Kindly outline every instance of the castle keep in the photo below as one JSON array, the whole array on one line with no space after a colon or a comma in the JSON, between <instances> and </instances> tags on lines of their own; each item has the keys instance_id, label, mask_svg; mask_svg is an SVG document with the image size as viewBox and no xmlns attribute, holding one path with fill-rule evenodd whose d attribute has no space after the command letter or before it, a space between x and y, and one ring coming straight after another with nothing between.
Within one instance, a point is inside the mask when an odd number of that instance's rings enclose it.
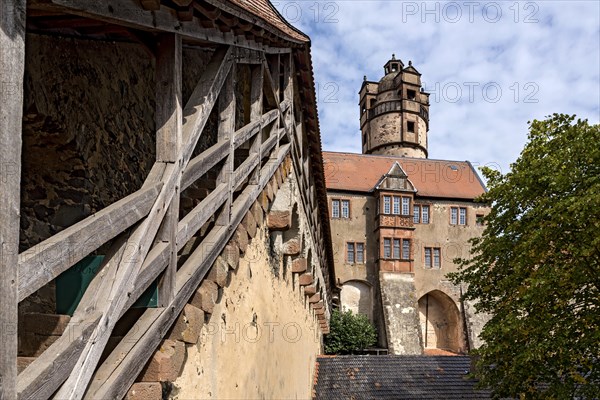
<instances>
[{"instance_id":1,"label":"castle keep","mask_svg":"<svg viewBox=\"0 0 600 400\"><path fill-rule=\"evenodd\" d=\"M487 206L476 203L474 199L486 190L472 164L467 161L433 160L428 158L429 95L421 89L421 75L410 61L407 66L393 56L384 66L384 76L377 82L364 80L359 93L360 121L363 154L324 152L324 159L337 282L341 289L340 302L342 308L367 315L378 329L380 347L387 348L391 354L420 354L435 348L460 354L480 345L478 336L483 325L483 317L475 314L473 304L460 301L461 288L450 283L445 276L456 269L455 258L469 256L469 239L481 235L483 228L482 218L489 211Z\"/></svg>"}]
</instances>

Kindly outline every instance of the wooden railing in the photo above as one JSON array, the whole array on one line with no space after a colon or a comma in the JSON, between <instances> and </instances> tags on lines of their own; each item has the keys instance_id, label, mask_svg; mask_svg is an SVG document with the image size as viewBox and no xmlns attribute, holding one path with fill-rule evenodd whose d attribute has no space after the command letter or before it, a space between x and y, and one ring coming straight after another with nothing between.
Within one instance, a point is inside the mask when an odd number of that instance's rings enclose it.
<instances>
[{"instance_id":1,"label":"wooden railing","mask_svg":"<svg viewBox=\"0 0 600 400\"><path fill-rule=\"evenodd\" d=\"M294 107L298 101L293 90L293 69L291 53L277 54L277 65L283 64L283 87L279 88L279 70L274 74L270 71L267 55L229 46L217 49L185 107L181 107L181 37L168 32L160 37L157 59L157 71L163 83L157 86L157 159L143 185L139 190L19 255L18 260L18 300L24 299L101 246L112 243L100 269L83 296L65 333L18 376L17 391L20 399L68 398L122 398L229 240L235 229L286 156L291 153L313 237L320 259L326 258L314 187L307 163L306 136L301 127L301 110ZM129 332L100 366L99 361L116 322L152 283L159 280L160 307L146 310L136 325L136 329ZM251 109L250 122L235 132L235 100L233 79L236 65L249 61L252 74L250 99ZM213 190L179 221L179 194L219 165L220 170ZM216 143L192 159L192 155L214 106L220 114ZM177 269L177 253L213 217L216 223L183 264ZM247 157L234 170L234 151L246 143L249 149ZM272 110L262 113L264 99ZM281 90L284 100L279 102Z\"/></svg>"}]
</instances>

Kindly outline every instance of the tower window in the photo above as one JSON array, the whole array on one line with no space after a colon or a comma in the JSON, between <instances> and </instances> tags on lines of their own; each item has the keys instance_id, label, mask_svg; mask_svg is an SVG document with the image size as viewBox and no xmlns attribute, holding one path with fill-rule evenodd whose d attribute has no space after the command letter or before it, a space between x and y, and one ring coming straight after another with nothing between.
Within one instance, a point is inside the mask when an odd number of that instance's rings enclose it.
<instances>
[{"instance_id":1,"label":"tower window","mask_svg":"<svg viewBox=\"0 0 600 400\"><path fill-rule=\"evenodd\" d=\"M393 63L392 66L392 72L397 72L398 70L398 65L397 63Z\"/></svg>"},{"instance_id":2,"label":"tower window","mask_svg":"<svg viewBox=\"0 0 600 400\"><path fill-rule=\"evenodd\" d=\"M407 131L410 132L415 132L415 123L411 121L408 121L407 124Z\"/></svg>"},{"instance_id":3,"label":"tower window","mask_svg":"<svg viewBox=\"0 0 600 400\"><path fill-rule=\"evenodd\" d=\"M414 90L407 90L407 98L410 100L415 100L416 98L416 91Z\"/></svg>"}]
</instances>

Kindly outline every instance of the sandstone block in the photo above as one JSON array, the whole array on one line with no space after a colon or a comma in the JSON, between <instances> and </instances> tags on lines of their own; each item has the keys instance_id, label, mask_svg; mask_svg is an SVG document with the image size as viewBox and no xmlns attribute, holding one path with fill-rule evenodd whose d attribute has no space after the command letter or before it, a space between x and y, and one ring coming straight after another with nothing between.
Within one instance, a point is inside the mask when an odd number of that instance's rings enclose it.
<instances>
[{"instance_id":1,"label":"sandstone block","mask_svg":"<svg viewBox=\"0 0 600 400\"><path fill-rule=\"evenodd\" d=\"M301 243L299 238L294 238L286 241L283 245L283 254L285 255L289 255L293 256L295 255L299 255L301 251Z\"/></svg>"},{"instance_id":2,"label":"sandstone block","mask_svg":"<svg viewBox=\"0 0 600 400\"><path fill-rule=\"evenodd\" d=\"M218 298L218 288L217 284L210 280L205 279L200 286L196 291L192 297L189 303L194 306L202 310L207 313L212 313L215 305Z\"/></svg>"},{"instance_id":3,"label":"sandstone block","mask_svg":"<svg viewBox=\"0 0 600 400\"><path fill-rule=\"evenodd\" d=\"M268 197L266 188L259 194L258 199L258 201L261 207L265 213L268 213L269 209L269 199Z\"/></svg>"},{"instance_id":4,"label":"sandstone block","mask_svg":"<svg viewBox=\"0 0 600 400\"><path fill-rule=\"evenodd\" d=\"M307 273L306 273L304 274L303 274L298 277L299 283L301 286L305 286L309 285L313 283L313 278L311 274Z\"/></svg>"},{"instance_id":5,"label":"sandstone block","mask_svg":"<svg viewBox=\"0 0 600 400\"><path fill-rule=\"evenodd\" d=\"M307 259L305 258L298 258L292 261L292 272L297 273L302 273L306 271L307 269Z\"/></svg>"},{"instance_id":6,"label":"sandstone block","mask_svg":"<svg viewBox=\"0 0 600 400\"><path fill-rule=\"evenodd\" d=\"M227 263L232 270L237 270L239 264L240 250L235 242L232 241L228 244L227 244L221 254L221 256Z\"/></svg>"},{"instance_id":7,"label":"sandstone block","mask_svg":"<svg viewBox=\"0 0 600 400\"><path fill-rule=\"evenodd\" d=\"M308 285L310 286L305 286L304 291L305 295L312 295L316 294L316 289L315 285Z\"/></svg>"},{"instance_id":8,"label":"sandstone block","mask_svg":"<svg viewBox=\"0 0 600 400\"><path fill-rule=\"evenodd\" d=\"M172 340L177 340L192 344L196 344L198 341L202 327L204 323L204 313L201 309L190 304L186 304L182 312L179 316L169 334L168 338Z\"/></svg>"},{"instance_id":9,"label":"sandstone block","mask_svg":"<svg viewBox=\"0 0 600 400\"><path fill-rule=\"evenodd\" d=\"M232 239L239 249L242 255L244 254L246 250L249 243L248 239L248 235L245 229L242 225L239 225L234 233Z\"/></svg>"},{"instance_id":10,"label":"sandstone block","mask_svg":"<svg viewBox=\"0 0 600 400\"><path fill-rule=\"evenodd\" d=\"M254 217L250 209L243 218L241 223L247 232L250 237L250 238L254 238L256 236L257 230L257 222Z\"/></svg>"},{"instance_id":11,"label":"sandstone block","mask_svg":"<svg viewBox=\"0 0 600 400\"><path fill-rule=\"evenodd\" d=\"M65 315L34 313L30 313L22 315L22 328L24 331L46 336L55 335L61 336L65 332L70 320L70 316Z\"/></svg>"},{"instance_id":12,"label":"sandstone block","mask_svg":"<svg viewBox=\"0 0 600 400\"><path fill-rule=\"evenodd\" d=\"M262 208L258 200L256 201L255 201L251 208L252 213L256 222L258 226L262 225L262 223L264 219L264 213Z\"/></svg>"},{"instance_id":13,"label":"sandstone block","mask_svg":"<svg viewBox=\"0 0 600 400\"><path fill-rule=\"evenodd\" d=\"M266 185L265 189L267 194L267 197L269 201L272 201L274 197L274 191L270 180Z\"/></svg>"},{"instance_id":14,"label":"sandstone block","mask_svg":"<svg viewBox=\"0 0 600 400\"><path fill-rule=\"evenodd\" d=\"M154 354L136 381L143 382L163 382L176 380L179 375L184 363L186 356L186 348L183 342L171 340L164 340L159 348Z\"/></svg>"},{"instance_id":15,"label":"sandstone block","mask_svg":"<svg viewBox=\"0 0 600 400\"><path fill-rule=\"evenodd\" d=\"M162 386L160 382L138 382L134 383L126 395L124 400L162 400Z\"/></svg>"},{"instance_id":16,"label":"sandstone block","mask_svg":"<svg viewBox=\"0 0 600 400\"><path fill-rule=\"evenodd\" d=\"M226 286L228 279L229 269L229 265L219 256L211 268L206 278L216 283L220 287Z\"/></svg>"},{"instance_id":17,"label":"sandstone block","mask_svg":"<svg viewBox=\"0 0 600 400\"><path fill-rule=\"evenodd\" d=\"M40 335L30 332L23 332L19 333L18 342L18 355L26 357L38 357L56 341L61 337L58 335Z\"/></svg>"},{"instance_id":18,"label":"sandstone block","mask_svg":"<svg viewBox=\"0 0 600 400\"><path fill-rule=\"evenodd\" d=\"M308 299L309 303L316 303L320 301L321 301L321 294L319 293L317 293L313 295ZM306 291L305 289L305 293L306 295Z\"/></svg>"},{"instance_id":19,"label":"sandstone block","mask_svg":"<svg viewBox=\"0 0 600 400\"><path fill-rule=\"evenodd\" d=\"M319 302L311 304L311 308L316 310L317 309L323 309L324 305L322 301L319 301Z\"/></svg>"},{"instance_id":20,"label":"sandstone block","mask_svg":"<svg viewBox=\"0 0 600 400\"><path fill-rule=\"evenodd\" d=\"M270 230L288 230L291 225L291 213L288 211L274 211L274 210L268 213L267 220L267 225Z\"/></svg>"}]
</instances>

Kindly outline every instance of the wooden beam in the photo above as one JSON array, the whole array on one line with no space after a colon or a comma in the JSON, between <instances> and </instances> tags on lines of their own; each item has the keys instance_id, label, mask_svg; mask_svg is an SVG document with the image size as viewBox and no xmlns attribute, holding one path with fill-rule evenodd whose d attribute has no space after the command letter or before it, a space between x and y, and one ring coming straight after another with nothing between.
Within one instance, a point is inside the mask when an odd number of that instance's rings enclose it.
<instances>
[{"instance_id":1,"label":"wooden beam","mask_svg":"<svg viewBox=\"0 0 600 400\"><path fill-rule=\"evenodd\" d=\"M251 104L250 121L260 121L259 132L264 128L261 117L263 108L263 82L264 74L262 62L261 65L253 66L251 70L251 89L250 98ZM261 147L263 135L261 131L253 140L250 147L250 156L258 156L258 166L262 158ZM252 174L249 181L250 184L257 184L260 173L260 168L256 168Z\"/></svg>"},{"instance_id":2,"label":"wooden beam","mask_svg":"<svg viewBox=\"0 0 600 400\"><path fill-rule=\"evenodd\" d=\"M174 301L168 309L148 309L136 323L136 329L129 332L120 342L103 365L99 369L95 376L103 377L97 381L95 379L86 397L90 399L103 398L121 398L125 395L160 342L202 280L241 220L275 172L289 151L289 143L280 148L277 156L273 158L262 168L259 183L255 185L249 185L239 196L234 203L231 222L230 226L215 226L207 235L201 244L179 270L177 274L177 294Z\"/></svg>"},{"instance_id":3,"label":"wooden beam","mask_svg":"<svg viewBox=\"0 0 600 400\"><path fill-rule=\"evenodd\" d=\"M162 184L157 183L139 190L81 221L22 253L18 256L19 272L19 302L24 299L105 243L112 239L147 215L157 197Z\"/></svg>"},{"instance_id":4,"label":"wooden beam","mask_svg":"<svg viewBox=\"0 0 600 400\"><path fill-rule=\"evenodd\" d=\"M231 208L233 193L232 184L234 164L234 147L233 143L236 119L235 116L236 110L235 85L236 71L234 65L231 70L221 91L219 98L219 110L218 141L222 140L229 139L229 150L223 166L217 178L216 184L228 184L228 198L225 203L222 211L215 222L219 225L228 225L231 217Z\"/></svg>"},{"instance_id":5,"label":"wooden beam","mask_svg":"<svg viewBox=\"0 0 600 400\"><path fill-rule=\"evenodd\" d=\"M159 306L167 306L173 299L175 288L175 275L177 267L177 226L179 219L179 209L181 174L181 160L180 156L182 137L182 47L181 36L169 33L159 36L156 64L156 109L155 118L157 130L156 135L157 143L156 156L158 161L166 162L175 164L178 169L174 194L161 227L157 235L156 241L168 243L170 254L169 263L160 280L158 298Z\"/></svg>"},{"instance_id":6,"label":"wooden beam","mask_svg":"<svg viewBox=\"0 0 600 400\"><path fill-rule=\"evenodd\" d=\"M5 0L0 3L0 68L2 75L0 82L0 355L0 398L10 400L17 399L16 385L17 377L16 357L17 353L18 285L18 256L20 217L20 199L22 128L23 87L25 45L25 12L26 2L22 0Z\"/></svg>"}]
</instances>

